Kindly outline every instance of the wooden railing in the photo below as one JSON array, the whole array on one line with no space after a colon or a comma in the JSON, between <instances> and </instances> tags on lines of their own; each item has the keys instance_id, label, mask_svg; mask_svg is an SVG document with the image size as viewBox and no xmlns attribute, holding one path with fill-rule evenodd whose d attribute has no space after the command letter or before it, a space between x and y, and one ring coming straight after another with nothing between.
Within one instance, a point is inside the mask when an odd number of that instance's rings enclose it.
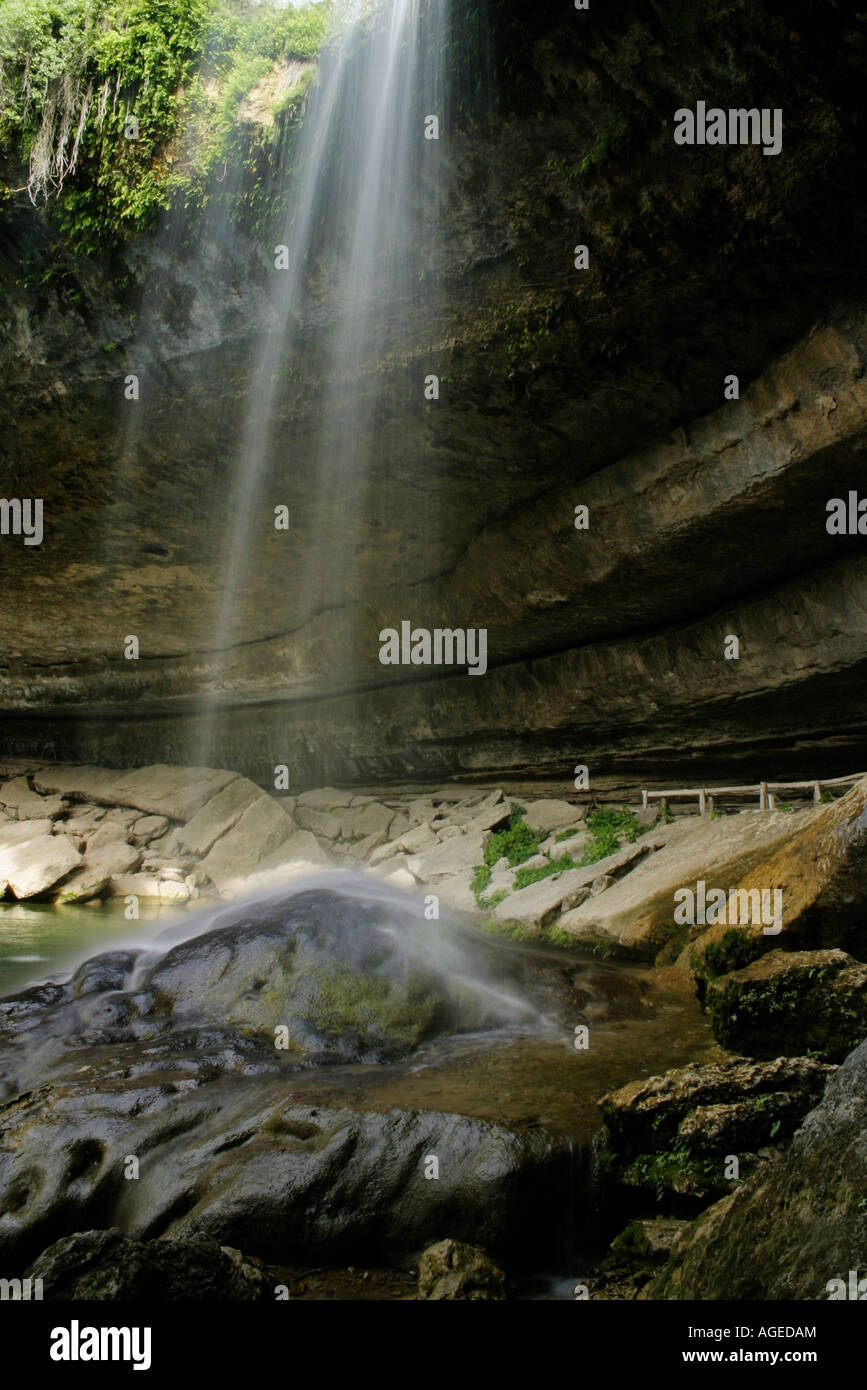
<instances>
[{"instance_id":1,"label":"wooden railing","mask_svg":"<svg viewBox=\"0 0 867 1390\"><path fill-rule=\"evenodd\" d=\"M646 807L654 800L666 802L673 799L698 799L700 815L713 813L716 799L758 795L759 809L776 809L778 793L800 791L811 791L814 803L821 802L823 791L836 787L850 786L865 777L865 772L836 778L810 781L786 782L762 782L750 785L709 788L697 788L654 791L642 790L642 806Z\"/></svg>"}]
</instances>

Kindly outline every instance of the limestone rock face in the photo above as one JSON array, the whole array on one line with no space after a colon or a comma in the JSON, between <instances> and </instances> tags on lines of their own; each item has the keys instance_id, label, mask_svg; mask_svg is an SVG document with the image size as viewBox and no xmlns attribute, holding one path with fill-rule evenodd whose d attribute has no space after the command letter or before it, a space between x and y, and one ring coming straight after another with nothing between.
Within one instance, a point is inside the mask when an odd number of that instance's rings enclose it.
<instances>
[{"instance_id":1,"label":"limestone rock face","mask_svg":"<svg viewBox=\"0 0 867 1390\"><path fill-rule=\"evenodd\" d=\"M775 940L786 948L836 946L867 957L867 777L837 800L819 809L803 829L760 863L738 884L739 889L782 890L782 935Z\"/></svg>"},{"instance_id":2,"label":"limestone rock face","mask_svg":"<svg viewBox=\"0 0 867 1390\"><path fill-rule=\"evenodd\" d=\"M647 1298L699 1300L820 1300L830 1298L829 1282L836 1279L847 1285L849 1271L862 1269L867 1245L867 1212L863 1199L867 1186L867 1044L863 1042L834 1073L821 1100L805 1118L789 1149L760 1167L742 1184L689 1225L675 1245L668 1265L647 1292Z\"/></svg>"},{"instance_id":3,"label":"limestone rock face","mask_svg":"<svg viewBox=\"0 0 867 1390\"><path fill-rule=\"evenodd\" d=\"M608 7L588 26L564 20L563 7L498 0L497 122L480 118L491 91L456 95L444 157L446 221L435 240L443 305L434 318L404 303L387 305L394 352L369 351L346 411L368 463L343 496L314 488L296 459L322 457L336 427L319 349L343 306L321 276L301 327L310 345L276 395L268 486L288 504L301 545L260 555L238 600L237 643L228 655L213 650L223 565L212 536L230 533L235 495L212 481L229 476L242 441L259 333L278 327L260 250L239 230L216 278L209 258L140 238L118 277L71 254L50 219L19 193L4 203L0 288L0 428L7 445L9 484L44 498L51 542L40 556L47 585L32 585L27 550L10 543L0 553L2 623L13 636L0 685L10 752L79 761L176 762L193 743L204 693L212 697L219 760L268 786L278 752L303 786L496 769L566 776L578 755L599 772L644 764L677 777L701 763L719 779L815 773L823 758L848 773L863 742L867 590L862 538L827 534L824 503L856 483L867 396L861 257L866 219L855 179L864 139L861 19L851 6L799 7L796 21L770 0L740 0L701 11L670 0ZM729 148L722 159L673 144L671 119L687 88L737 108L772 86L786 114L786 145L798 158L765 159L755 146ZM378 632L404 619L456 628L485 625L491 664L482 678L380 665ZM119 358L136 360L146 342L154 391L141 397L134 443L117 389ZM421 358L450 385L435 411L406 409ZM569 253L579 226L594 226L592 268L576 276ZM118 476L128 482L130 551L114 528ZM121 661L116 632L147 634L139 662ZM737 632L750 661L720 661L721 633ZM353 565L310 565L319 536ZM724 403L721 384L737 363L741 398ZM144 809L187 821L192 809L165 801ZM576 499L589 506L590 529L574 530ZM426 524L418 525L419 478L425 478ZM474 13L468 0L455 0L456 25ZM823 236L803 237L804 207ZM111 622L93 622L109 594ZM201 524L205 496L214 530Z\"/></svg>"}]
</instances>

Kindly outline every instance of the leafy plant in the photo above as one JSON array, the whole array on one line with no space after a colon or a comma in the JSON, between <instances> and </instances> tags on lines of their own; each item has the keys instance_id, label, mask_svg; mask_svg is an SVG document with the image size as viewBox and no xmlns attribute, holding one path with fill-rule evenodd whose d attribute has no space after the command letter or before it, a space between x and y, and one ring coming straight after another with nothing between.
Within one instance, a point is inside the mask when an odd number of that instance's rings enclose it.
<instances>
[{"instance_id":1,"label":"leafy plant","mask_svg":"<svg viewBox=\"0 0 867 1390\"><path fill-rule=\"evenodd\" d=\"M494 833L485 849L484 858L485 865L492 866L504 857L508 859L510 865L517 866L538 852L540 842L523 820L524 809L513 802L507 828Z\"/></svg>"}]
</instances>

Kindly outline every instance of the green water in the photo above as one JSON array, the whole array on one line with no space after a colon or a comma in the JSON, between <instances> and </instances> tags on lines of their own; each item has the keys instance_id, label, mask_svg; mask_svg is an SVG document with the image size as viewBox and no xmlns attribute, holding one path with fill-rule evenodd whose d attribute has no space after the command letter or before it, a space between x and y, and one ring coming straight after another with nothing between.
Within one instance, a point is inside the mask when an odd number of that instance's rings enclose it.
<instances>
[{"instance_id":1,"label":"green water","mask_svg":"<svg viewBox=\"0 0 867 1390\"><path fill-rule=\"evenodd\" d=\"M57 906L50 904L0 903L0 996L15 992L45 977L65 974L87 957L118 946L147 946L157 933L187 913L176 905L141 904L139 921L125 919L123 899L115 904L106 903L91 908L77 905Z\"/></svg>"}]
</instances>

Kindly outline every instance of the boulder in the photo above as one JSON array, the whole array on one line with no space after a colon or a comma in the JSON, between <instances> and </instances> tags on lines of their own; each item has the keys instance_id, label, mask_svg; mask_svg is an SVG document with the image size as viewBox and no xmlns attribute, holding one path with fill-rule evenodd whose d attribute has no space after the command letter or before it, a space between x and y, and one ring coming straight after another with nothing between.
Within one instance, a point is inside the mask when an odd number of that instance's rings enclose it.
<instances>
[{"instance_id":1,"label":"boulder","mask_svg":"<svg viewBox=\"0 0 867 1390\"><path fill-rule=\"evenodd\" d=\"M40 791L54 792L107 805L137 808L140 812L165 816L174 821L186 822L238 774L222 770L155 764L131 772L88 767L53 766L41 769L33 778L34 784Z\"/></svg>"},{"instance_id":2,"label":"boulder","mask_svg":"<svg viewBox=\"0 0 867 1390\"><path fill-rule=\"evenodd\" d=\"M121 807L113 807L105 811L104 823L120 825L129 832L134 823L140 818L140 814L137 810Z\"/></svg>"},{"instance_id":3,"label":"boulder","mask_svg":"<svg viewBox=\"0 0 867 1390\"><path fill-rule=\"evenodd\" d=\"M331 840L337 839L341 834L342 821L340 815L333 812L320 810L299 804L295 812L295 819L299 826L312 832L318 836Z\"/></svg>"},{"instance_id":4,"label":"boulder","mask_svg":"<svg viewBox=\"0 0 867 1390\"><path fill-rule=\"evenodd\" d=\"M444 1232L497 1253L547 1238L568 1194L569 1166L565 1146L536 1126L519 1129L449 1113L402 1111L386 1098L382 1113L302 1094L316 1062L384 1062L407 1056L425 1039L535 1020L535 1009L485 985L486 963L502 956L487 939L454 920L427 921L421 904L366 881L360 889L286 891L236 907L222 906L165 930L153 951L113 951L84 963L68 981L44 984L0 1001L0 1093L4 1097L0 1176L0 1268L20 1268L53 1241L99 1225L117 1227L132 1238L202 1236L279 1261L410 1258ZM124 1169L130 1153L142 1156L139 1178L128 1182ZM439 1159L439 1180L426 1178L426 1157ZM330 1069L320 1083L334 1092Z\"/></svg>"},{"instance_id":5,"label":"boulder","mask_svg":"<svg viewBox=\"0 0 867 1390\"><path fill-rule=\"evenodd\" d=\"M761 1058L810 1052L827 1062L840 1061L867 1036L867 966L840 950L790 952L776 949L743 968L707 982L706 1000L716 1040L729 1050Z\"/></svg>"},{"instance_id":6,"label":"boulder","mask_svg":"<svg viewBox=\"0 0 867 1390\"><path fill-rule=\"evenodd\" d=\"M375 834L380 834L385 838L395 817L395 812L380 803L373 801L360 807L354 807L340 813L341 835L346 838L357 836L365 837Z\"/></svg>"},{"instance_id":7,"label":"boulder","mask_svg":"<svg viewBox=\"0 0 867 1390\"><path fill-rule=\"evenodd\" d=\"M596 897L600 894L608 889L615 881L614 875L609 874L604 874L594 879L591 885L591 897Z\"/></svg>"},{"instance_id":8,"label":"boulder","mask_svg":"<svg viewBox=\"0 0 867 1390\"><path fill-rule=\"evenodd\" d=\"M161 901L179 903L184 903L191 897L190 890L181 877L176 878L172 877L161 877L159 881L159 896Z\"/></svg>"},{"instance_id":9,"label":"boulder","mask_svg":"<svg viewBox=\"0 0 867 1390\"><path fill-rule=\"evenodd\" d=\"M778 1057L772 1062L732 1059L674 1069L662 1075L631 1083L603 1097L599 1104L606 1131L606 1169L623 1187L657 1195L663 1191L700 1198L729 1191L732 1183L725 1173L725 1156L733 1153L739 1157L742 1177L755 1164L758 1151L791 1135L803 1117L821 1097L834 1068L804 1057Z\"/></svg>"},{"instance_id":10,"label":"boulder","mask_svg":"<svg viewBox=\"0 0 867 1390\"><path fill-rule=\"evenodd\" d=\"M676 1242L668 1264L647 1291L648 1298L706 1301L827 1300L847 1288L849 1270L863 1270L867 1240L867 1144L867 1042L862 1042L833 1074L820 1101L807 1115L788 1148L760 1167L744 1182L691 1223Z\"/></svg>"},{"instance_id":11,"label":"boulder","mask_svg":"<svg viewBox=\"0 0 867 1390\"><path fill-rule=\"evenodd\" d=\"M124 844L128 843L129 831L127 826L113 819L106 818L102 823L92 829L85 837L87 849L92 852L116 843Z\"/></svg>"},{"instance_id":12,"label":"boulder","mask_svg":"<svg viewBox=\"0 0 867 1390\"><path fill-rule=\"evenodd\" d=\"M573 859L580 860L586 846L590 841L592 837L584 828L583 820L577 826L565 828L576 832L560 840L561 831L556 832L540 843L539 848L540 852L555 857L567 852Z\"/></svg>"},{"instance_id":13,"label":"boulder","mask_svg":"<svg viewBox=\"0 0 867 1390\"><path fill-rule=\"evenodd\" d=\"M228 783L200 808L187 824L177 829L176 834L179 842L194 853L201 855L207 854L218 840L234 828L242 816L250 807L264 799L280 805L249 779L237 777ZM288 817L285 806L280 806L282 813Z\"/></svg>"},{"instance_id":14,"label":"boulder","mask_svg":"<svg viewBox=\"0 0 867 1390\"><path fill-rule=\"evenodd\" d=\"M86 841L88 837L94 835L105 813L101 808L92 808L85 812L79 812L64 819L55 821L53 825L53 833L71 834Z\"/></svg>"},{"instance_id":15,"label":"boulder","mask_svg":"<svg viewBox=\"0 0 867 1390\"><path fill-rule=\"evenodd\" d=\"M94 1300L99 1301L255 1301L274 1300L274 1281L267 1281L261 1270L244 1259L240 1252L195 1234L184 1239L139 1240L113 1228L79 1232L61 1239L40 1254L26 1272L26 1277L42 1280L43 1298L50 1301Z\"/></svg>"},{"instance_id":16,"label":"boulder","mask_svg":"<svg viewBox=\"0 0 867 1390\"><path fill-rule=\"evenodd\" d=\"M264 883L278 884L283 876L294 876L306 869L333 865L334 861L326 848L310 830L299 830L292 834L260 864L252 881L257 885Z\"/></svg>"},{"instance_id":17,"label":"boulder","mask_svg":"<svg viewBox=\"0 0 867 1390\"><path fill-rule=\"evenodd\" d=\"M472 835L503 825L508 822L510 814L510 805L501 799L500 801L484 807L467 819L464 825L465 833Z\"/></svg>"},{"instance_id":18,"label":"boulder","mask_svg":"<svg viewBox=\"0 0 867 1390\"><path fill-rule=\"evenodd\" d=\"M26 839L0 851L0 882L5 882L16 898L25 899L44 894L68 876L82 861L81 855L76 849L68 836L43 834Z\"/></svg>"},{"instance_id":19,"label":"boulder","mask_svg":"<svg viewBox=\"0 0 867 1390\"><path fill-rule=\"evenodd\" d=\"M329 787L325 787L304 792L297 797L296 808L304 807L323 812L333 811L338 808L349 807L354 798L351 792Z\"/></svg>"},{"instance_id":20,"label":"boulder","mask_svg":"<svg viewBox=\"0 0 867 1390\"><path fill-rule=\"evenodd\" d=\"M160 898L160 881L154 874L142 873L112 875L108 881L107 890L109 896L131 896L150 898Z\"/></svg>"},{"instance_id":21,"label":"boulder","mask_svg":"<svg viewBox=\"0 0 867 1390\"><path fill-rule=\"evenodd\" d=\"M67 807L65 802L58 796L42 796L34 792L22 776L6 782L0 788L0 804L8 810L15 810L19 820L48 818L54 819L63 814Z\"/></svg>"},{"instance_id":22,"label":"boulder","mask_svg":"<svg viewBox=\"0 0 867 1390\"><path fill-rule=\"evenodd\" d=\"M260 868L276 850L290 838L294 829L294 823L286 811L267 794L260 792L258 797L245 810L232 828L220 837L202 862L202 867L221 893L233 893L241 890L246 879Z\"/></svg>"},{"instance_id":23,"label":"boulder","mask_svg":"<svg viewBox=\"0 0 867 1390\"><path fill-rule=\"evenodd\" d=\"M422 1254L419 1262L418 1285L418 1299L423 1300L504 1300L506 1296L504 1272L483 1250L460 1241L447 1239L428 1247Z\"/></svg>"},{"instance_id":24,"label":"boulder","mask_svg":"<svg viewBox=\"0 0 867 1390\"><path fill-rule=\"evenodd\" d=\"M81 867L66 879L55 896L56 902L65 903L87 900L100 894L108 885L113 876L128 874L138 867L141 857L140 850L125 843L113 842L96 849L88 849Z\"/></svg>"},{"instance_id":25,"label":"boulder","mask_svg":"<svg viewBox=\"0 0 867 1390\"><path fill-rule=\"evenodd\" d=\"M531 803L526 807L523 817L524 822L533 833L538 835L548 831L554 831L573 825L581 816L580 808L561 800L553 799L542 799Z\"/></svg>"},{"instance_id":26,"label":"boulder","mask_svg":"<svg viewBox=\"0 0 867 1390\"><path fill-rule=\"evenodd\" d=\"M370 834L348 847L349 856L360 861L366 860L370 854L383 844L385 839L385 832L379 831Z\"/></svg>"},{"instance_id":27,"label":"boulder","mask_svg":"<svg viewBox=\"0 0 867 1390\"><path fill-rule=\"evenodd\" d=\"M119 804L115 789L125 774L121 770L103 768L87 765L49 764L34 772L32 779L35 789L42 794L56 793L74 800L81 800L106 805Z\"/></svg>"},{"instance_id":28,"label":"boulder","mask_svg":"<svg viewBox=\"0 0 867 1390\"><path fill-rule=\"evenodd\" d=\"M24 821L11 821L0 826L0 853L13 848L29 840L40 839L51 834L53 830L52 822L47 819L38 821L29 819Z\"/></svg>"},{"instance_id":29,"label":"boulder","mask_svg":"<svg viewBox=\"0 0 867 1390\"><path fill-rule=\"evenodd\" d=\"M164 816L149 815L138 819L132 824L132 835L136 844L143 845L165 834L170 828L170 821Z\"/></svg>"},{"instance_id":30,"label":"boulder","mask_svg":"<svg viewBox=\"0 0 867 1390\"><path fill-rule=\"evenodd\" d=\"M459 836L423 851L409 861L409 868L424 882L433 881L440 878L471 874L474 868L483 862L485 845L488 837L485 833L472 836Z\"/></svg>"}]
</instances>

